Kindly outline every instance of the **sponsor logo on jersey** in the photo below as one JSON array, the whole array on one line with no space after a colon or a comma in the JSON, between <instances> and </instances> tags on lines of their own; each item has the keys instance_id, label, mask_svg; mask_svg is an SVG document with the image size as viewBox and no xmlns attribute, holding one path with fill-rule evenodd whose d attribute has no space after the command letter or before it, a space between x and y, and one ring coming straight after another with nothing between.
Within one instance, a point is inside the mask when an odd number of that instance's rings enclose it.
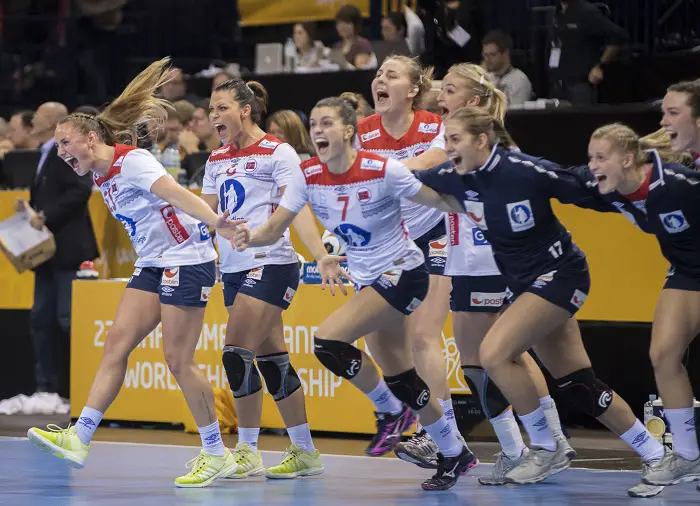
<instances>
[{"instance_id":1,"label":"sponsor logo on jersey","mask_svg":"<svg viewBox=\"0 0 700 506\"><path fill-rule=\"evenodd\" d=\"M247 172L252 172L256 170L258 165L257 160L251 158L247 160L246 161L244 165L244 170Z\"/></svg>"},{"instance_id":2,"label":"sponsor logo on jersey","mask_svg":"<svg viewBox=\"0 0 700 506\"><path fill-rule=\"evenodd\" d=\"M360 135L361 142L367 142L381 136L381 133L379 129L376 129L369 132Z\"/></svg>"},{"instance_id":3,"label":"sponsor logo on jersey","mask_svg":"<svg viewBox=\"0 0 700 506\"><path fill-rule=\"evenodd\" d=\"M248 273L246 277L249 279L257 280L261 280L263 275L264 266L256 268L252 269L248 272Z\"/></svg>"},{"instance_id":4,"label":"sponsor logo on jersey","mask_svg":"<svg viewBox=\"0 0 700 506\"><path fill-rule=\"evenodd\" d=\"M115 217L121 222L130 238L135 237L136 229L136 224L135 220L121 214L115 214Z\"/></svg>"},{"instance_id":5,"label":"sponsor logo on jersey","mask_svg":"<svg viewBox=\"0 0 700 506\"><path fill-rule=\"evenodd\" d=\"M439 129L439 124L437 123L425 123L421 122L418 127L418 132L421 133L433 134L437 134Z\"/></svg>"},{"instance_id":6,"label":"sponsor logo on jersey","mask_svg":"<svg viewBox=\"0 0 700 506\"><path fill-rule=\"evenodd\" d=\"M265 139L264 139L259 143L259 147L267 149L274 149L281 143L273 141Z\"/></svg>"},{"instance_id":7,"label":"sponsor logo on jersey","mask_svg":"<svg viewBox=\"0 0 700 506\"><path fill-rule=\"evenodd\" d=\"M237 171L237 167L238 159L233 159L235 160L231 160L231 164L229 168L226 170L225 174L228 176L233 176Z\"/></svg>"},{"instance_id":8,"label":"sponsor logo on jersey","mask_svg":"<svg viewBox=\"0 0 700 506\"><path fill-rule=\"evenodd\" d=\"M448 213L448 230L450 245L455 246L459 245L459 215L454 213Z\"/></svg>"},{"instance_id":9,"label":"sponsor logo on jersey","mask_svg":"<svg viewBox=\"0 0 700 506\"><path fill-rule=\"evenodd\" d=\"M368 188L364 187L363 187L357 190L357 197L358 201L363 202L367 202L371 200L371 192Z\"/></svg>"},{"instance_id":10,"label":"sponsor logo on jersey","mask_svg":"<svg viewBox=\"0 0 700 506\"><path fill-rule=\"evenodd\" d=\"M473 242L475 246L489 246L490 244L484 235L483 231L478 228L472 228Z\"/></svg>"},{"instance_id":11,"label":"sponsor logo on jersey","mask_svg":"<svg viewBox=\"0 0 700 506\"><path fill-rule=\"evenodd\" d=\"M488 230L487 224L485 220L485 215L484 206L483 202L465 201L465 205L466 213L471 219L480 229L484 230Z\"/></svg>"},{"instance_id":12,"label":"sponsor logo on jersey","mask_svg":"<svg viewBox=\"0 0 700 506\"><path fill-rule=\"evenodd\" d=\"M519 201L521 202L510 203L506 205L511 228L515 232L525 231L534 227L535 225L535 220L531 205L529 200Z\"/></svg>"},{"instance_id":13,"label":"sponsor logo on jersey","mask_svg":"<svg viewBox=\"0 0 700 506\"><path fill-rule=\"evenodd\" d=\"M496 293L478 292L471 292L470 297L470 305L473 307L501 307L503 304L506 296L505 292Z\"/></svg>"},{"instance_id":14,"label":"sponsor logo on jersey","mask_svg":"<svg viewBox=\"0 0 700 506\"><path fill-rule=\"evenodd\" d=\"M178 244L182 244L190 237L186 230L179 220L171 204L160 209L160 212L168 229Z\"/></svg>"},{"instance_id":15,"label":"sponsor logo on jersey","mask_svg":"<svg viewBox=\"0 0 700 506\"><path fill-rule=\"evenodd\" d=\"M288 287L283 297L283 300L288 303L291 303L296 292L296 290L290 287Z\"/></svg>"},{"instance_id":16,"label":"sponsor logo on jersey","mask_svg":"<svg viewBox=\"0 0 700 506\"><path fill-rule=\"evenodd\" d=\"M473 190L469 190L465 192L466 198L469 200L476 200L478 197L479 199L479 193Z\"/></svg>"},{"instance_id":17,"label":"sponsor logo on jersey","mask_svg":"<svg viewBox=\"0 0 700 506\"><path fill-rule=\"evenodd\" d=\"M202 242L207 240L211 238L207 225L201 222L198 224L198 228L200 236L199 238Z\"/></svg>"},{"instance_id":18,"label":"sponsor logo on jersey","mask_svg":"<svg viewBox=\"0 0 700 506\"><path fill-rule=\"evenodd\" d=\"M576 289L570 301L571 304L577 308L581 308L585 301L587 297L587 295L583 292L577 289Z\"/></svg>"},{"instance_id":19,"label":"sponsor logo on jersey","mask_svg":"<svg viewBox=\"0 0 700 506\"><path fill-rule=\"evenodd\" d=\"M240 182L235 179L226 179L221 185L219 191L219 197L221 212L228 210L231 215L235 214L243 205L245 201L246 194L244 186Z\"/></svg>"},{"instance_id":20,"label":"sponsor logo on jersey","mask_svg":"<svg viewBox=\"0 0 700 506\"><path fill-rule=\"evenodd\" d=\"M429 242L429 257L438 257L447 258L447 236L443 236L437 240Z\"/></svg>"},{"instance_id":21,"label":"sponsor logo on jersey","mask_svg":"<svg viewBox=\"0 0 700 506\"><path fill-rule=\"evenodd\" d=\"M304 169L304 173L307 178L317 174L323 173L323 169L322 165L318 164L306 168Z\"/></svg>"},{"instance_id":22,"label":"sponsor logo on jersey","mask_svg":"<svg viewBox=\"0 0 700 506\"><path fill-rule=\"evenodd\" d=\"M360 169L365 170L370 170L379 171L383 170L384 166L384 162L382 160L378 160L366 158L362 158L360 164Z\"/></svg>"},{"instance_id":23,"label":"sponsor logo on jersey","mask_svg":"<svg viewBox=\"0 0 700 506\"><path fill-rule=\"evenodd\" d=\"M169 269L167 268L163 270L163 274L161 280L161 285L165 287L174 287L179 286L179 276L180 272L179 267Z\"/></svg>"},{"instance_id":24,"label":"sponsor logo on jersey","mask_svg":"<svg viewBox=\"0 0 700 506\"><path fill-rule=\"evenodd\" d=\"M347 223L342 223L334 229L332 233L342 239L350 247L363 247L369 245L371 238L371 233L357 226Z\"/></svg>"},{"instance_id":25,"label":"sponsor logo on jersey","mask_svg":"<svg viewBox=\"0 0 700 506\"><path fill-rule=\"evenodd\" d=\"M666 213L660 213L659 218L665 229L669 234L673 234L681 232L690 228L690 226L681 210L679 210Z\"/></svg>"},{"instance_id":26,"label":"sponsor logo on jersey","mask_svg":"<svg viewBox=\"0 0 700 506\"><path fill-rule=\"evenodd\" d=\"M202 286L201 291L200 301L204 302L208 302L210 298L212 287L203 287Z\"/></svg>"}]
</instances>

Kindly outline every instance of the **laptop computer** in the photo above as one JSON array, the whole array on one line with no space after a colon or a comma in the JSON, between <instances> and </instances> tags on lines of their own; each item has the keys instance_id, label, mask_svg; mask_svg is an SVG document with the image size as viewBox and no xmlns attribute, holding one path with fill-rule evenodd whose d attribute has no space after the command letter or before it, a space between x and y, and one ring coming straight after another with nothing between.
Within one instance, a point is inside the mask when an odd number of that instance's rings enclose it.
<instances>
[{"instance_id":1,"label":"laptop computer","mask_svg":"<svg viewBox=\"0 0 700 506\"><path fill-rule=\"evenodd\" d=\"M385 58L391 55L396 55L411 56L411 54L407 43L405 39L398 41L385 41L383 40L371 42L373 50L377 60L378 66L381 66Z\"/></svg>"},{"instance_id":2,"label":"laptop computer","mask_svg":"<svg viewBox=\"0 0 700 506\"><path fill-rule=\"evenodd\" d=\"M282 73L284 69L283 54L283 45L280 43L264 43L256 45L256 74L275 74Z\"/></svg>"}]
</instances>

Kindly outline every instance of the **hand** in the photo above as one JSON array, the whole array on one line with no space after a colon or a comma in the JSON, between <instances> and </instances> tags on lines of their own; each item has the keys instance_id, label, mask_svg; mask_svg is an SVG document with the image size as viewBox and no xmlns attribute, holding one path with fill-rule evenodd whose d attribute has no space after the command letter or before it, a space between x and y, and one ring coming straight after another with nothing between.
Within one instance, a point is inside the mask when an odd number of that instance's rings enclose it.
<instances>
[{"instance_id":1,"label":"hand","mask_svg":"<svg viewBox=\"0 0 700 506\"><path fill-rule=\"evenodd\" d=\"M251 234L249 229L244 224L236 229L232 241L231 241L236 251L242 252L248 248Z\"/></svg>"},{"instance_id":2,"label":"hand","mask_svg":"<svg viewBox=\"0 0 700 506\"><path fill-rule=\"evenodd\" d=\"M179 135L178 142L181 148L188 154L198 151L199 143L199 138L192 131L188 130L183 130Z\"/></svg>"},{"instance_id":3,"label":"hand","mask_svg":"<svg viewBox=\"0 0 700 506\"><path fill-rule=\"evenodd\" d=\"M15 202L14 208L16 212L27 212L30 207L28 203L25 199L19 198L17 198Z\"/></svg>"},{"instance_id":4,"label":"hand","mask_svg":"<svg viewBox=\"0 0 700 506\"><path fill-rule=\"evenodd\" d=\"M346 260L346 256L326 255L317 261L318 270L322 280L321 284L323 290L327 284L330 288L331 295L335 295L335 286L337 284L344 296L348 294L344 284L343 278L353 281L348 272L340 266L340 263Z\"/></svg>"},{"instance_id":5,"label":"hand","mask_svg":"<svg viewBox=\"0 0 700 506\"><path fill-rule=\"evenodd\" d=\"M38 213L32 212L30 219L30 225L37 230L41 231L44 227L45 222L45 218L43 214L42 213Z\"/></svg>"},{"instance_id":6,"label":"hand","mask_svg":"<svg viewBox=\"0 0 700 506\"><path fill-rule=\"evenodd\" d=\"M590 70L589 74L588 79L590 83L596 85L602 82L604 75L603 71L600 65L596 65Z\"/></svg>"},{"instance_id":7,"label":"hand","mask_svg":"<svg viewBox=\"0 0 700 506\"><path fill-rule=\"evenodd\" d=\"M222 215L218 216L216 221L214 227L217 233L228 240L232 240L237 229L240 226L247 222L247 220L227 220L230 214L227 209Z\"/></svg>"}]
</instances>

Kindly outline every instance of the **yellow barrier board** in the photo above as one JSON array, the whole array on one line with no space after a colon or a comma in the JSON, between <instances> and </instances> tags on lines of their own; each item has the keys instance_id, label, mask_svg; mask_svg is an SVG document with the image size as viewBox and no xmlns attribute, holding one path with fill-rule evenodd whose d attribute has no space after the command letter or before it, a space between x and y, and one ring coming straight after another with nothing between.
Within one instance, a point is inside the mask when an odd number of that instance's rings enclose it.
<instances>
[{"instance_id":1,"label":"yellow barrier board","mask_svg":"<svg viewBox=\"0 0 700 506\"><path fill-rule=\"evenodd\" d=\"M318 286L301 285L289 310L283 313L284 334L291 360L303 384L309 421L314 430L362 433L374 433L373 403L346 380L335 376L322 366L313 353L313 340L315 332L324 319L348 299L344 296L332 296ZM187 407L175 380L167 369L162 350L163 335L159 325L130 356L125 382L119 396L106 413L106 419L181 423L189 418ZM105 341L125 285L124 281L75 281L73 288L72 336L71 349L71 416L78 417L85 402L102 357ZM212 292L195 356L196 361L214 387L230 389L221 359L225 339L228 314L224 306L221 285L217 284ZM462 377L457 350L452 335L451 322L449 318L442 337L451 387L454 393L470 393ZM280 428L284 425L270 396L266 394L263 409L262 427ZM357 346L366 351L364 340L359 340Z\"/></svg>"},{"instance_id":2,"label":"yellow barrier board","mask_svg":"<svg viewBox=\"0 0 700 506\"><path fill-rule=\"evenodd\" d=\"M238 4L242 26L255 26L293 23L307 21L332 20L341 6L348 4L358 7L365 18L369 16L369 0L296 0L292 1L286 0L239 0Z\"/></svg>"}]
</instances>

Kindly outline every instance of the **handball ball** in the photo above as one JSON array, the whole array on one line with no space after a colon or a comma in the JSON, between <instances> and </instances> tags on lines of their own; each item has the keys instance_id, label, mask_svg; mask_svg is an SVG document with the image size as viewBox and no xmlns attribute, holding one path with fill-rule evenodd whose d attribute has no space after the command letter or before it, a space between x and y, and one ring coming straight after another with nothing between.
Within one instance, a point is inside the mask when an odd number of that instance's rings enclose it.
<instances>
[{"instance_id":1,"label":"handball ball","mask_svg":"<svg viewBox=\"0 0 700 506\"><path fill-rule=\"evenodd\" d=\"M303 277L304 265L306 263L306 259L299 253L297 251L297 253L299 272L300 279Z\"/></svg>"},{"instance_id":2,"label":"handball ball","mask_svg":"<svg viewBox=\"0 0 700 506\"><path fill-rule=\"evenodd\" d=\"M341 255L344 253L344 249L343 245L339 239L334 235L330 232L326 230L322 236L322 241L328 253L332 255Z\"/></svg>"}]
</instances>

